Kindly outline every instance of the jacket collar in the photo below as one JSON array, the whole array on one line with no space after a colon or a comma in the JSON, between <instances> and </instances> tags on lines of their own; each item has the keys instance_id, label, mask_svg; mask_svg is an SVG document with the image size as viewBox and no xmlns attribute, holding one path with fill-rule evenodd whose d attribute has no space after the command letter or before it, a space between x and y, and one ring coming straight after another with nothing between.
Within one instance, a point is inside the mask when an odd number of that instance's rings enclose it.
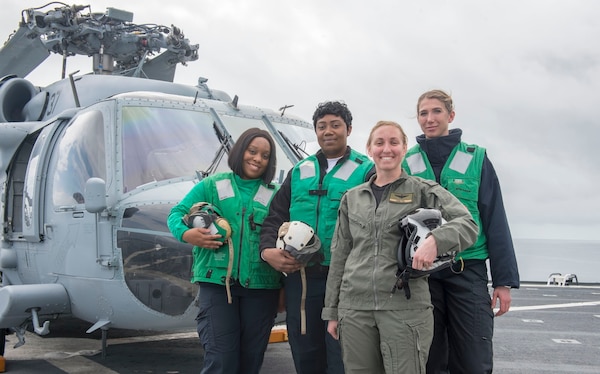
<instances>
[{"instance_id":1,"label":"jacket collar","mask_svg":"<svg viewBox=\"0 0 600 374\"><path fill-rule=\"evenodd\" d=\"M416 140L420 147L427 155L428 159L432 165L445 164L453 149L461 142L462 130L457 128L449 130L449 135L440 137L427 139L424 134L417 136Z\"/></svg>"},{"instance_id":2,"label":"jacket collar","mask_svg":"<svg viewBox=\"0 0 600 374\"><path fill-rule=\"evenodd\" d=\"M390 187L394 188L398 185L402 183L407 179L408 175L403 169L401 174L399 178L389 184ZM376 173L373 173L370 178L369 177L368 183L363 184L363 189L370 189L371 185L374 181L376 177Z\"/></svg>"},{"instance_id":3,"label":"jacket collar","mask_svg":"<svg viewBox=\"0 0 600 374\"><path fill-rule=\"evenodd\" d=\"M327 166L327 159L321 149L319 149L316 154L316 157L319 163L319 165L321 169L325 168L326 170ZM339 161L338 159L338 164L344 162L349 159L351 151L351 147L347 145L345 153Z\"/></svg>"}]
</instances>

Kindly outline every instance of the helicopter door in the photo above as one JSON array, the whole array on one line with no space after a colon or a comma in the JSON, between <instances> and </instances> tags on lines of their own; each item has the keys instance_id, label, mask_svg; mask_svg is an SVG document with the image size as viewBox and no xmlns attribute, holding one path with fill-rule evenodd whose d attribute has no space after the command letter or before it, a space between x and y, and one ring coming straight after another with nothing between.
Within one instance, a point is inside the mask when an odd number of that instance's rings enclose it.
<instances>
[{"instance_id":1,"label":"helicopter door","mask_svg":"<svg viewBox=\"0 0 600 374\"><path fill-rule=\"evenodd\" d=\"M102 241L98 234L97 215L86 211L84 195L86 181L90 178L95 177L107 180L106 163L104 114L99 110L90 110L80 113L63 129L56 140L48 166L48 174L46 186L46 199L45 240L53 253L52 260L57 262L55 273L72 276L110 278L114 274L114 270L98 265L98 243ZM108 240L103 242L112 243Z\"/></svg>"},{"instance_id":2,"label":"helicopter door","mask_svg":"<svg viewBox=\"0 0 600 374\"><path fill-rule=\"evenodd\" d=\"M43 240L42 224L42 206L43 196L42 185L46 175L44 165L51 146L51 135L55 130L59 123L55 123L47 126L40 132L36 139L34 134L27 138L30 141L36 141L31 150L28 145L28 141L24 142L19 151L19 155L28 155L27 167L22 184L22 193L19 199L14 200L15 213L20 206L22 212L21 217L22 221L20 226L15 227L17 232L22 230L22 237L29 242L39 242ZM15 165L14 172L11 177L14 182L18 181L20 172L18 157ZM14 188L15 194L20 188Z\"/></svg>"}]
</instances>

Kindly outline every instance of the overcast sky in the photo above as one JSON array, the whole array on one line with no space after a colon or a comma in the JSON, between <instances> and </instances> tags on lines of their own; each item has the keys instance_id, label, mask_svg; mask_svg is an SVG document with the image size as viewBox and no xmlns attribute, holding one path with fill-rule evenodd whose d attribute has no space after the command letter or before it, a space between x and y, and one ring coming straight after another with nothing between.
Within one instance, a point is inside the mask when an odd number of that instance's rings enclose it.
<instances>
[{"instance_id":1,"label":"overcast sky","mask_svg":"<svg viewBox=\"0 0 600 374\"><path fill-rule=\"evenodd\" d=\"M151 23L178 26L193 44L199 44L199 60L178 68L175 81L195 85L199 76L207 77L209 86L240 97L240 103L277 109L285 104L294 104L288 112L310 121L316 105L324 100L344 100L355 116L349 144L364 153L366 137L371 127L379 120L393 120L403 125L409 137L409 147L415 144L415 136L421 133L415 116L417 97L426 90L440 88L453 94L457 115L451 126L463 129L463 140L485 146L499 177L514 238L552 238L597 240L600 230L600 168L596 149L600 144L600 125L596 110L600 96L600 2L571 0L441 1L269 0L128 1L97 0L78 4L91 4L93 12L104 12L108 6L134 12L134 23ZM17 27L22 9L41 6L48 1L1 0L0 38L4 41ZM53 54L42 68L26 77L36 85L43 86L60 77L61 57ZM91 71L91 61L68 61L67 71Z\"/></svg>"}]
</instances>

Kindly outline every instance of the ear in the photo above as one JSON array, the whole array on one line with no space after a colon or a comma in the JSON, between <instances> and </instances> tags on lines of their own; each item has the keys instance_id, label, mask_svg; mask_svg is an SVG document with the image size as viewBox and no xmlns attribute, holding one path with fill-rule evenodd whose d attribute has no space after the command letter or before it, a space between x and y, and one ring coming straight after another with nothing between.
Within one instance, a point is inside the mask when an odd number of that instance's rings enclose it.
<instances>
[{"instance_id":1,"label":"ear","mask_svg":"<svg viewBox=\"0 0 600 374\"><path fill-rule=\"evenodd\" d=\"M350 135L352 130L352 126L347 126L347 136L348 136Z\"/></svg>"},{"instance_id":2,"label":"ear","mask_svg":"<svg viewBox=\"0 0 600 374\"><path fill-rule=\"evenodd\" d=\"M454 110L449 114L449 118L448 123L452 123L453 120L455 116L455 112Z\"/></svg>"},{"instance_id":3,"label":"ear","mask_svg":"<svg viewBox=\"0 0 600 374\"><path fill-rule=\"evenodd\" d=\"M402 160L403 160L406 154L408 149L407 148L407 144L405 143L404 142L401 153L402 155Z\"/></svg>"}]
</instances>

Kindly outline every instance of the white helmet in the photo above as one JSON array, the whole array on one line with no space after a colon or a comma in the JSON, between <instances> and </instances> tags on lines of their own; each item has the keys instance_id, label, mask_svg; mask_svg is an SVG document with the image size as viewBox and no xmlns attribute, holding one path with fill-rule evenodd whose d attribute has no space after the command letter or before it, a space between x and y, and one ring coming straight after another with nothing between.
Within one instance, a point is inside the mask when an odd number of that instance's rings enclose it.
<instances>
[{"instance_id":1,"label":"white helmet","mask_svg":"<svg viewBox=\"0 0 600 374\"><path fill-rule=\"evenodd\" d=\"M321 249L321 242L310 225L300 221L293 221L289 222L284 222L279 229L276 244L277 248L288 251L299 261L305 264L309 262L313 257Z\"/></svg>"},{"instance_id":2,"label":"white helmet","mask_svg":"<svg viewBox=\"0 0 600 374\"><path fill-rule=\"evenodd\" d=\"M410 273L413 278L429 274L451 266L457 251L450 251L437 257L429 268L425 270L417 269L412 269L412 260L415 252L432 230L446 223L439 210L435 209L420 208L412 213L404 217L400 221L399 226L403 234L399 244L397 256L398 256L399 270L400 272L404 271L407 267L411 267Z\"/></svg>"}]
</instances>

